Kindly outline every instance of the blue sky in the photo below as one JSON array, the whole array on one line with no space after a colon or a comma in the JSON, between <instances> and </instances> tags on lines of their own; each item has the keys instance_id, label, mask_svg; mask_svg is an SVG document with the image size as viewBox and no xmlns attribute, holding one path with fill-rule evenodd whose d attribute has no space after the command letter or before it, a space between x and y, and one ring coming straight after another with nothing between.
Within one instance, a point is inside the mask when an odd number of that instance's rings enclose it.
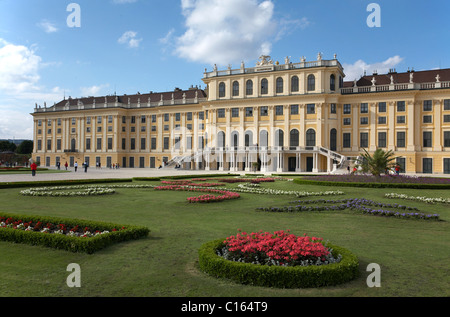
<instances>
[{"instance_id":1,"label":"blue sky","mask_svg":"<svg viewBox=\"0 0 450 317\"><path fill-rule=\"evenodd\" d=\"M191 85L205 87L201 80L205 67L210 71L215 63L222 70L229 64L238 69L242 60L250 67L254 66L259 56L264 53L281 62L288 56L297 63L303 55L308 60L315 60L318 52L322 53L324 59L331 59L336 53L347 74L346 81L376 70L381 73L395 67L400 72L412 68L419 70L450 67L450 34L447 19L450 12L450 0L419 1L407 0L295 0L170 0L164 1L142 0L82 0L76 1L54 0L0 0L0 138L32 139L32 113L35 103L43 106L44 102L49 106L65 97L101 96L111 94L125 94L170 91L177 87L187 90ZM372 28L367 25L369 3L379 4L381 26ZM74 11L66 11L70 3L78 3L80 10L80 27L69 27L66 20Z\"/></svg>"}]
</instances>

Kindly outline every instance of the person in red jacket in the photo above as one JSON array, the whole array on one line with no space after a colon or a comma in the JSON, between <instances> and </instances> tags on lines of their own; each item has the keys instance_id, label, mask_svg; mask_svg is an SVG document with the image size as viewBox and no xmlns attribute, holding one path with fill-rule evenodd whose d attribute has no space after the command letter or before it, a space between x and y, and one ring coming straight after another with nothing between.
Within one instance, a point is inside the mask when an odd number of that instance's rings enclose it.
<instances>
[{"instance_id":1,"label":"person in red jacket","mask_svg":"<svg viewBox=\"0 0 450 317\"><path fill-rule=\"evenodd\" d=\"M33 162L30 167L31 167L32 175L33 176L35 176L36 175L37 165L35 162Z\"/></svg>"}]
</instances>

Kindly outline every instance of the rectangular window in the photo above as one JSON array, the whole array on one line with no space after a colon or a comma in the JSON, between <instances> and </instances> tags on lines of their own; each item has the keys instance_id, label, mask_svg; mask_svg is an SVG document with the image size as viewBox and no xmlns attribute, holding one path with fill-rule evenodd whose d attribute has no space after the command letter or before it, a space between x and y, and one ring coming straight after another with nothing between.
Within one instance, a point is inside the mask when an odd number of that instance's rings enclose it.
<instances>
[{"instance_id":1,"label":"rectangular window","mask_svg":"<svg viewBox=\"0 0 450 317\"><path fill-rule=\"evenodd\" d=\"M368 146L368 133L364 132L360 133L360 147L365 148L369 147Z\"/></svg>"},{"instance_id":2,"label":"rectangular window","mask_svg":"<svg viewBox=\"0 0 450 317\"><path fill-rule=\"evenodd\" d=\"M198 115L198 119L200 120L204 120L204 112L199 112Z\"/></svg>"},{"instance_id":3,"label":"rectangular window","mask_svg":"<svg viewBox=\"0 0 450 317\"><path fill-rule=\"evenodd\" d=\"M378 117L378 124L386 124L386 117L382 116L384 117Z\"/></svg>"},{"instance_id":4,"label":"rectangular window","mask_svg":"<svg viewBox=\"0 0 450 317\"><path fill-rule=\"evenodd\" d=\"M102 138L97 138L97 150L101 150L102 148Z\"/></svg>"},{"instance_id":5,"label":"rectangular window","mask_svg":"<svg viewBox=\"0 0 450 317\"><path fill-rule=\"evenodd\" d=\"M406 159L403 157L397 157L396 160L396 164L398 164L400 168L400 173L404 173L406 170Z\"/></svg>"},{"instance_id":6,"label":"rectangular window","mask_svg":"<svg viewBox=\"0 0 450 317\"><path fill-rule=\"evenodd\" d=\"M350 148L351 146L351 133L343 133L343 147L346 148Z\"/></svg>"},{"instance_id":7,"label":"rectangular window","mask_svg":"<svg viewBox=\"0 0 450 317\"><path fill-rule=\"evenodd\" d=\"M61 148L61 139L57 139L56 150L59 150L60 152Z\"/></svg>"},{"instance_id":8,"label":"rectangular window","mask_svg":"<svg viewBox=\"0 0 450 317\"><path fill-rule=\"evenodd\" d=\"M103 117L99 116L97 118L97 123L100 124L102 123L102 118Z\"/></svg>"},{"instance_id":9,"label":"rectangular window","mask_svg":"<svg viewBox=\"0 0 450 317\"><path fill-rule=\"evenodd\" d=\"M425 173L429 174L433 173L432 160L432 158L423 158L423 173Z\"/></svg>"},{"instance_id":10,"label":"rectangular window","mask_svg":"<svg viewBox=\"0 0 450 317\"><path fill-rule=\"evenodd\" d=\"M246 107L245 110L245 116L248 117L253 117L253 108L251 107Z\"/></svg>"},{"instance_id":11,"label":"rectangular window","mask_svg":"<svg viewBox=\"0 0 450 317\"><path fill-rule=\"evenodd\" d=\"M42 141L40 140L38 140L37 145L37 149L39 152L42 148Z\"/></svg>"},{"instance_id":12,"label":"rectangular window","mask_svg":"<svg viewBox=\"0 0 450 317\"><path fill-rule=\"evenodd\" d=\"M181 114L180 113L176 113L175 116L175 121L180 121L181 119Z\"/></svg>"},{"instance_id":13,"label":"rectangular window","mask_svg":"<svg viewBox=\"0 0 450 317\"><path fill-rule=\"evenodd\" d=\"M62 122L61 118L58 118L57 121L57 125L60 126L61 126L61 122ZM90 123L90 117L87 117L88 123L89 125Z\"/></svg>"},{"instance_id":14,"label":"rectangular window","mask_svg":"<svg viewBox=\"0 0 450 317\"><path fill-rule=\"evenodd\" d=\"M386 146L386 139L387 133L385 132L378 132L378 147L383 148L387 147Z\"/></svg>"},{"instance_id":15,"label":"rectangular window","mask_svg":"<svg viewBox=\"0 0 450 317\"><path fill-rule=\"evenodd\" d=\"M378 105L378 112L381 113L385 113L386 111L386 102L380 102Z\"/></svg>"},{"instance_id":16,"label":"rectangular window","mask_svg":"<svg viewBox=\"0 0 450 317\"><path fill-rule=\"evenodd\" d=\"M74 118L73 117L71 121L73 126L74 125L76 124L76 119ZM100 118L101 118L101 117L100 116ZM101 122L100 121L100 123L101 123Z\"/></svg>"},{"instance_id":17,"label":"rectangular window","mask_svg":"<svg viewBox=\"0 0 450 317\"><path fill-rule=\"evenodd\" d=\"M360 124L363 125L367 125L368 123L368 117L361 117L360 120Z\"/></svg>"},{"instance_id":18,"label":"rectangular window","mask_svg":"<svg viewBox=\"0 0 450 317\"><path fill-rule=\"evenodd\" d=\"M404 148L406 143L405 136L406 138L405 132L397 132L397 147L402 148Z\"/></svg>"},{"instance_id":19,"label":"rectangular window","mask_svg":"<svg viewBox=\"0 0 450 317\"><path fill-rule=\"evenodd\" d=\"M169 131L169 125L164 125L164 131Z\"/></svg>"},{"instance_id":20,"label":"rectangular window","mask_svg":"<svg viewBox=\"0 0 450 317\"><path fill-rule=\"evenodd\" d=\"M157 128L154 124L151 128L152 133L153 132L156 132L157 130Z\"/></svg>"},{"instance_id":21,"label":"rectangular window","mask_svg":"<svg viewBox=\"0 0 450 317\"><path fill-rule=\"evenodd\" d=\"M343 125L351 125L351 118L344 118L343 121Z\"/></svg>"},{"instance_id":22,"label":"rectangular window","mask_svg":"<svg viewBox=\"0 0 450 317\"><path fill-rule=\"evenodd\" d=\"M332 114L336 114L336 104L332 103L331 105L330 103L330 113Z\"/></svg>"},{"instance_id":23,"label":"rectangular window","mask_svg":"<svg viewBox=\"0 0 450 317\"><path fill-rule=\"evenodd\" d=\"M307 114L314 114L315 112L315 104L307 104Z\"/></svg>"},{"instance_id":24,"label":"rectangular window","mask_svg":"<svg viewBox=\"0 0 450 317\"><path fill-rule=\"evenodd\" d=\"M113 117L114 116L110 115L108 117L108 123L112 123L113 121Z\"/></svg>"},{"instance_id":25,"label":"rectangular window","mask_svg":"<svg viewBox=\"0 0 450 317\"><path fill-rule=\"evenodd\" d=\"M432 123L432 116L430 115L425 115L427 116L423 116L423 123Z\"/></svg>"},{"instance_id":26,"label":"rectangular window","mask_svg":"<svg viewBox=\"0 0 450 317\"><path fill-rule=\"evenodd\" d=\"M283 115L283 106L275 106L275 111L277 116L282 115Z\"/></svg>"},{"instance_id":27,"label":"rectangular window","mask_svg":"<svg viewBox=\"0 0 450 317\"><path fill-rule=\"evenodd\" d=\"M122 150L126 150L126 139L124 138L122 138Z\"/></svg>"},{"instance_id":28,"label":"rectangular window","mask_svg":"<svg viewBox=\"0 0 450 317\"><path fill-rule=\"evenodd\" d=\"M188 130L192 130L192 124L187 124L186 126Z\"/></svg>"},{"instance_id":29,"label":"rectangular window","mask_svg":"<svg viewBox=\"0 0 450 317\"><path fill-rule=\"evenodd\" d=\"M450 174L450 158L444 158L443 161L443 170L444 174Z\"/></svg>"},{"instance_id":30,"label":"rectangular window","mask_svg":"<svg viewBox=\"0 0 450 317\"><path fill-rule=\"evenodd\" d=\"M368 113L368 103L361 103L360 108L360 113Z\"/></svg>"},{"instance_id":31,"label":"rectangular window","mask_svg":"<svg viewBox=\"0 0 450 317\"><path fill-rule=\"evenodd\" d=\"M239 108L233 108L232 107L231 112L233 118L238 117L239 117Z\"/></svg>"},{"instance_id":32,"label":"rectangular window","mask_svg":"<svg viewBox=\"0 0 450 317\"><path fill-rule=\"evenodd\" d=\"M190 136L188 136L186 140L187 144L186 143L186 148L187 150L191 150L192 148L192 137Z\"/></svg>"},{"instance_id":33,"label":"rectangular window","mask_svg":"<svg viewBox=\"0 0 450 317\"><path fill-rule=\"evenodd\" d=\"M157 139L155 138L151 138L151 148L152 150L156 150L156 145Z\"/></svg>"},{"instance_id":34,"label":"rectangular window","mask_svg":"<svg viewBox=\"0 0 450 317\"><path fill-rule=\"evenodd\" d=\"M169 121L169 114L164 114L164 121L167 122Z\"/></svg>"},{"instance_id":35,"label":"rectangular window","mask_svg":"<svg viewBox=\"0 0 450 317\"><path fill-rule=\"evenodd\" d=\"M444 115L443 120L444 123L449 123L450 121L450 115Z\"/></svg>"},{"instance_id":36,"label":"rectangular window","mask_svg":"<svg viewBox=\"0 0 450 317\"><path fill-rule=\"evenodd\" d=\"M185 120L190 121L192 120L192 112L188 112L186 115L187 119Z\"/></svg>"},{"instance_id":37,"label":"rectangular window","mask_svg":"<svg viewBox=\"0 0 450 317\"><path fill-rule=\"evenodd\" d=\"M446 99L445 101L444 99L444 110L450 110L450 99Z\"/></svg>"},{"instance_id":38,"label":"rectangular window","mask_svg":"<svg viewBox=\"0 0 450 317\"><path fill-rule=\"evenodd\" d=\"M397 112L404 112L405 110L405 101L398 101L397 104Z\"/></svg>"},{"instance_id":39,"label":"rectangular window","mask_svg":"<svg viewBox=\"0 0 450 317\"><path fill-rule=\"evenodd\" d=\"M146 122L146 117L147 116L143 115L141 117L141 123L145 124Z\"/></svg>"},{"instance_id":40,"label":"rectangular window","mask_svg":"<svg viewBox=\"0 0 450 317\"><path fill-rule=\"evenodd\" d=\"M343 114L351 114L351 104L344 104L343 109Z\"/></svg>"},{"instance_id":41,"label":"rectangular window","mask_svg":"<svg viewBox=\"0 0 450 317\"><path fill-rule=\"evenodd\" d=\"M156 122L157 118L157 116L155 115L151 115L151 122L154 123Z\"/></svg>"},{"instance_id":42,"label":"rectangular window","mask_svg":"<svg viewBox=\"0 0 450 317\"><path fill-rule=\"evenodd\" d=\"M423 147L432 147L432 132L430 131L427 131L423 132Z\"/></svg>"},{"instance_id":43,"label":"rectangular window","mask_svg":"<svg viewBox=\"0 0 450 317\"><path fill-rule=\"evenodd\" d=\"M164 137L163 142L164 140L164 150L168 150L169 148L169 137Z\"/></svg>"},{"instance_id":44,"label":"rectangular window","mask_svg":"<svg viewBox=\"0 0 450 317\"><path fill-rule=\"evenodd\" d=\"M443 141L444 147L450 147L450 131L444 131L444 135L443 133L444 139L444 143Z\"/></svg>"},{"instance_id":45,"label":"rectangular window","mask_svg":"<svg viewBox=\"0 0 450 317\"><path fill-rule=\"evenodd\" d=\"M51 146L52 148L51 143L52 145L52 140L48 139L50 140L47 140L47 151L51 151Z\"/></svg>"},{"instance_id":46,"label":"rectangular window","mask_svg":"<svg viewBox=\"0 0 450 317\"><path fill-rule=\"evenodd\" d=\"M298 109L298 105L291 105L290 108L290 114L293 115L297 115L299 114Z\"/></svg>"},{"instance_id":47,"label":"rectangular window","mask_svg":"<svg viewBox=\"0 0 450 317\"><path fill-rule=\"evenodd\" d=\"M141 150L145 150L146 148L146 138L141 138Z\"/></svg>"},{"instance_id":48,"label":"rectangular window","mask_svg":"<svg viewBox=\"0 0 450 317\"><path fill-rule=\"evenodd\" d=\"M404 124L406 122L405 119L407 117L403 116L397 116L397 123L400 124Z\"/></svg>"},{"instance_id":49,"label":"rectangular window","mask_svg":"<svg viewBox=\"0 0 450 317\"><path fill-rule=\"evenodd\" d=\"M108 138L107 142L108 140L108 150L112 150L113 144L113 139L112 138Z\"/></svg>"},{"instance_id":50,"label":"rectangular window","mask_svg":"<svg viewBox=\"0 0 450 317\"><path fill-rule=\"evenodd\" d=\"M423 103L423 111L432 111L432 100L425 100Z\"/></svg>"},{"instance_id":51,"label":"rectangular window","mask_svg":"<svg viewBox=\"0 0 450 317\"><path fill-rule=\"evenodd\" d=\"M218 118L225 118L225 109L223 108L219 109L218 110Z\"/></svg>"},{"instance_id":52,"label":"rectangular window","mask_svg":"<svg viewBox=\"0 0 450 317\"><path fill-rule=\"evenodd\" d=\"M131 118L131 124L135 124L136 122L136 118L137 117L133 116Z\"/></svg>"},{"instance_id":53,"label":"rectangular window","mask_svg":"<svg viewBox=\"0 0 450 317\"><path fill-rule=\"evenodd\" d=\"M268 108L267 106L264 106L260 107L260 116L268 116Z\"/></svg>"},{"instance_id":54,"label":"rectangular window","mask_svg":"<svg viewBox=\"0 0 450 317\"><path fill-rule=\"evenodd\" d=\"M135 142L135 138L131 138L130 141L130 148L131 150L135 150L136 146Z\"/></svg>"},{"instance_id":55,"label":"rectangular window","mask_svg":"<svg viewBox=\"0 0 450 317\"><path fill-rule=\"evenodd\" d=\"M122 124L126 124L126 116L122 116Z\"/></svg>"},{"instance_id":56,"label":"rectangular window","mask_svg":"<svg viewBox=\"0 0 450 317\"><path fill-rule=\"evenodd\" d=\"M90 150L91 148L91 139L90 138L86 138L86 150Z\"/></svg>"}]
</instances>

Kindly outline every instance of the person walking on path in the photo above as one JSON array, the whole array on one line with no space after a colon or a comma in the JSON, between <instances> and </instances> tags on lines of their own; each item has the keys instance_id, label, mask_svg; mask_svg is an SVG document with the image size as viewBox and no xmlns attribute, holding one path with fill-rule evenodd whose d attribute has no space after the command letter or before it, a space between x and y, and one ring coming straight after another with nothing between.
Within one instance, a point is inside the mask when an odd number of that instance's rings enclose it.
<instances>
[{"instance_id":1,"label":"person walking on path","mask_svg":"<svg viewBox=\"0 0 450 317\"><path fill-rule=\"evenodd\" d=\"M84 167L85 173L87 173L88 165L87 161L85 161L83 165Z\"/></svg>"},{"instance_id":2,"label":"person walking on path","mask_svg":"<svg viewBox=\"0 0 450 317\"><path fill-rule=\"evenodd\" d=\"M74 167L75 168L75 172L77 172L78 164L76 161Z\"/></svg>"},{"instance_id":3,"label":"person walking on path","mask_svg":"<svg viewBox=\"0 0 450 317\"><path fill-rule=\"evenodd\" d=\"M30 167L31 167L32 176L35 176L36 175L37 165L35 162L33 162Z\"/></svg>"},{"instance_id":4,"label":"person walking on path","mask_svg":"<svg viewBox=\"0 0 450 317\"><path fill-rule=\"evenodd\" d=\"M69 169L68 168L68 164L66 160L65 166L65 170Z\"/></svg>"}]
</instances>

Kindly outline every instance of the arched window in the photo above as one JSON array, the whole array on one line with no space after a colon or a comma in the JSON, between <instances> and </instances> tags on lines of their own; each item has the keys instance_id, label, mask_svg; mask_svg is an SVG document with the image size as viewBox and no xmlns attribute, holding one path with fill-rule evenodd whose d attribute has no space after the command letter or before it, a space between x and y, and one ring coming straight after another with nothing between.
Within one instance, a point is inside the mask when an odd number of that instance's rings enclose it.
<instances>
[{"instance_id":1,"label":"arched window","mask_svg":"<svg viewBox=\"0 0 450 317\"><path fill-rule=\"evenodd\" d=\"M315 76L311 74L307 78L307 90L310 91L314 91L315 89Z\"/></svg>"},{"instance_id":2,"label":"arched window","mask_svg":"<svg viewBox=\"0 0 450 317\"><path fill-rule=\"evenodd\" d=\"M279 129L275 131L275 146L283 146L284 144L284 134L283 130Z\"/></svg>"},{"instance_id":3,"label":"arched window","mask_svg":"<svg viewBox=\"0 0 450 317\"><path fill-rule=\"evenodd\" d=\"M268 145L268 134L267 130L261 130L260 133L260 139L259 146L262 147L267 147Z\"/></svg>"},{"instance_id":4,"label":"arched window","mask_svg":"<svg viewBox=\"0 0 450 317\"><path fill-rule=\"evenodd\" d=\"M290 147L298 147L299 145L299 131L296 129L294 129L290 131Z\"/></svg>"},{"instance_id":5,"label":"arched window","mask_svg":"<svg viewBox=\"0 0 450 317\"><path fill-rule=\"evenodd\" d=\"M330 132L330 150L335 151L336 151L337 145L337 133L336 129L332 128Z\"/></svg>"},{"instance_id":6,"label":"arched window","mask_svg":"<svg viewBox=\"0 0 450 317\"><path fill-rule=\"evenodd\" d=\"M331 91L335 91L335 76L333 73L330 77L330 89Z\"/></svg>"},{"instance_id":7,"label":"arched window","mask_svg":"<svg viewBox=\"0 0 450 317\"><path fill-rule=\"evenodd\" d=\"M232 148L233 146L236 150L239 145L239 133L237 131L233 131L231 135L232 139L231 142L232 140Z\"/></svg>"},{"instance_id":8,"label":"arched window","mask_svg":"<svg viewBox=\"0 0 450 317\"><path fill-rule=\"evenodd\" d=\"M276 93L283 93L283 79L280 77L279 76L276 80Z\"/></svg>"},{"instance_id":9,"label":"arched window","mask_svg":"<svg viewBox=\"0 0 450 317\"><path fill-rule=\"evenodd\" d=\"M268 94L268 80L264 78L264 79L261 80L261 94Z\"/></svg>"},{"instance_id":10,"label":"arched window","mask_svg":"<svg viewBox=\"0 0 450 317\"><path fill-rule=\"evenodd\" d=\"M223 131L219 131L221 132L218 132L217 137L217 147L225 147L225 133Z\"/></svg>"},{"instance_id":11,"label":"arched window","mask_svg":"<svg viewBox=\"0 0 450 317\"><path fill-rule=\"evenodd\" d=\"M252 131L246 131L245 134L245 147L248 147L253 145L253 135Z\"/></svg>"},{"instance_id":12,"label":"arched window","mask_svg":"<svg viewBox=\"0 0 450 317\"><path fill-rule=\"evenodd\" d=\"M316 134L315 130L311 129L308 129L306 132L306 146L315 146L316 144Z\"/></svg>"},{"instance_id":13,"label":"arched window","mask_svg":"<svg viewBox=\"0 0 450 317\"><path fill-rule=\"evenodd\" d=\"M239 96L239 82L235 81L233 83L233 88L232 92L233 90L232 95L235 96Z\"/></svg>"},{"instance_id":14,"label":"arched window","mask_svg":"<svg viewBox=\"0 0 450 317\"><path fill-rule=\"evenodd\" d=\"M251 80L247 80L246 85L246 95L253 95L253 81Z\"/></svg>"},{"instance_id":15,"label":"arched window","mask_svg":"<svg viewBox=\"0 0 450 317\"><path fill-rule=\"evenodd\" d=\"M299 78L297 76L293 76L291 79L291 91L294 92L298 92L299 90Z\"/></svg>"},{"instance_id":16,"label":"arched window","mask_svg":"<svg viewBox=\"0 0 450 317\"><path fill-rule=\"evenodd\" d=\"M219 97L225 97L225 83L221 82L219 85Z\"/></svg>"}]
</instances>

